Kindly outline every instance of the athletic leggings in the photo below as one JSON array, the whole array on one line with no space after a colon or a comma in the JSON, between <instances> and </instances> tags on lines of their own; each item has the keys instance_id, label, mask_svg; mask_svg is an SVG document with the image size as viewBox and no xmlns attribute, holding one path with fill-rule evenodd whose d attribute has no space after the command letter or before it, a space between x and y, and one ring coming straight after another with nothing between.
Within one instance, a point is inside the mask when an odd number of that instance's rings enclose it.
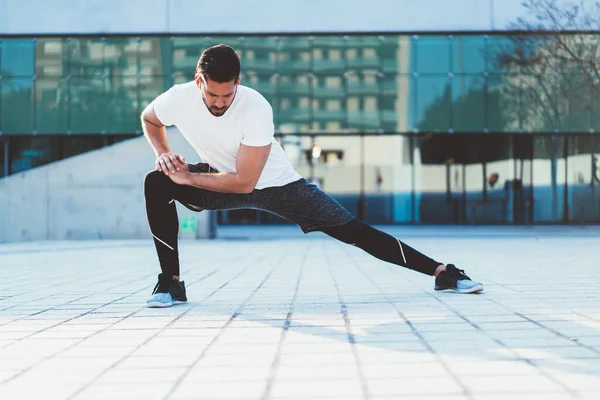
<instances>
[{"instance_id":1,"label":"athletic leggings","mask_svg":"<svg viewBox=\"0 0 600 400\"><path fill-rule=\"evenodd\" d=\"M193 211L250 208L271 212L298 224L304 232L321 231L334 238L360 248L379 259L408 268L427 275L433 275L437 267L442 264L428 257L392 236L359 221L332 197L314 185L302 179L281 187L271 187L260 190L256 189L248 194L223 193L210 191L186 185L178 185L162 172L154 171L146 175L144 186L147 215L162 271L168 275L180 275L177 238L179 223L174 200ZM189 165L190 172L212 172L206 164Z\"/></svg>"}]
</instances>

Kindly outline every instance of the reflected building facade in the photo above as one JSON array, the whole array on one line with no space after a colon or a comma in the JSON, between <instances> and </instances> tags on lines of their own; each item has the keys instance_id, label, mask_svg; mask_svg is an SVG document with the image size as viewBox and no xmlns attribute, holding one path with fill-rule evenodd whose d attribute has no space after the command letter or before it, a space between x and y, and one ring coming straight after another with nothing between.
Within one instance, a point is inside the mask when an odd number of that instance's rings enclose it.
<instances>
[{"instance_id":1,"label":"reflected building facade","mask_svg":"<svg viewBox=\"0 0 600 400\"><path fill-rule=\"evenodd\" d=\"M600 149L598 99L591 95L584 100L567 95L541 97L535 94L546 90L547 78L541 79L539 71L498 64L499 57L514 46L507 34L404 34L201 36L144 36L0 37L0 138L3 146L0 175L5 176L141 135L140 112L158 95L173 85L192 80L198 57L205 48L222 42L236 48L242 60L242 83L261 92L272 105L277 137L298 171L327 190L355 214L369 223L484 223L503 224L600 222L600 199L597 154ZM282 223L275 216L252 210L220 212L220 223ZM573 93L582 90L576 70L567 73ZM547 117L547 109L560 109L560 116Z\"/></svg>"}]
</instances>

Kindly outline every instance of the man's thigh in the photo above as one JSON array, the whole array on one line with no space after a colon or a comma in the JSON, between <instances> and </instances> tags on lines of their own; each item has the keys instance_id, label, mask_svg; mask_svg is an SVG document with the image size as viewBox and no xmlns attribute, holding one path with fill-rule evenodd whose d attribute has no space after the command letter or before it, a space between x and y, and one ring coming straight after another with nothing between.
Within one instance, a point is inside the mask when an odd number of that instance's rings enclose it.
<instances>
[{"instance_id":1,"label":"man's thigh","mask_svg":"<svg viewBox=\"0 0 600 400\"><path fill-rule=\"evenodd\" d=\"M319 230L323 228L343 225L353 220L355 217L330 195L304 179L301 179L281 187L273 187L254 191L252 201L256 208L276 214L297 224L306 233Z\"/></svg>"}]
</instances>

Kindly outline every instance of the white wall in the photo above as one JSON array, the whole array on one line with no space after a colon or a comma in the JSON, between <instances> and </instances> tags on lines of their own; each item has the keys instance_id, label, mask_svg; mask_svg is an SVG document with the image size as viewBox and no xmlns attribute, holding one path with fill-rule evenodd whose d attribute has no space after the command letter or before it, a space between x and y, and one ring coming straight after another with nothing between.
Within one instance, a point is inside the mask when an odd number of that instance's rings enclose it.
<instances>
[{"instance_id":1,"label":"white wall","mask_svg":"<svg viewBox=\"0 0 600 400\"><path fill-rule=\"evenodd\" d=\"M502 30L524 13L520 0L320 0L231 0L223 2L199 0L0 0L0 34L137 33L214 33L329 32L406 31Z\"/></svg>"},{"instance_id":2,"label":"white wall","mask_svg":"<svg viewBox=\"0 0 600 400\"><path fill-rule=\"evenodd\" d=\"M146 215L143 188L144 175L154 168L154 155L145 138L140 137L10 176L0 180L0 241L15 241L57 239L108 239L151 238ZM208 225L215 212L194 213L177 204L181 223L186 216L198 217L198 233L179 233L182 238L209 237L214 234ZM177 130L169 129L169 141L172 151L182 153L189 163L200 161L197 155Z\"/></svg>"}]
</instances>

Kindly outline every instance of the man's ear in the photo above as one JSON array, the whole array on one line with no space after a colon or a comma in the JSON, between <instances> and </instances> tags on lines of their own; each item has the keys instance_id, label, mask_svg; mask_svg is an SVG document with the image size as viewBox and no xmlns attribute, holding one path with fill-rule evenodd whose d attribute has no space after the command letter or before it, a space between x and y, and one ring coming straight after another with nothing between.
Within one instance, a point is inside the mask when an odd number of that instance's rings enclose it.
<instances>
[{"instance_id":1,"label":"man's ear","mask_svg":"<svg viewBox=\"0 0 600 400\"><path fill-rule=\"evenodd\" d=\"M197 74L195 76L195 82L198 87L200 87L200 85L202 81L201 75Z\"/></svg>"}]
</instances>

